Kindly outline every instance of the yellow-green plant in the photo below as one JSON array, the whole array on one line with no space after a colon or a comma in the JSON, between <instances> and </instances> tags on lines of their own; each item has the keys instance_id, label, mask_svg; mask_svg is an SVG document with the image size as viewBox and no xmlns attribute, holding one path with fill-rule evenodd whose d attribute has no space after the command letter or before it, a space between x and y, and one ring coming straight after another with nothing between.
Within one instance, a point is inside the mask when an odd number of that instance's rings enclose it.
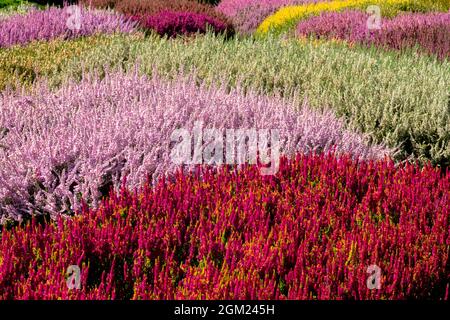
<instances>
[{"instance_id":1,"label":"yellow-green plant","mask_svg":"<svg viewBox=\"0 0 450 320\"><path fill-rule=\"evenodd\" d=\"M103 45L122 35L109 36L103 35L96 36L77 39L70 41L57 40L48 42L44 41L40 42L36 42L24 47L17 46L6 49L0 49L0 91L7 87L28 86L33 83L36 78L41 77L45 77L59 73L65 62L72 60L73 58L82 56L95 47Z\"/></svg>"}]
</instances>

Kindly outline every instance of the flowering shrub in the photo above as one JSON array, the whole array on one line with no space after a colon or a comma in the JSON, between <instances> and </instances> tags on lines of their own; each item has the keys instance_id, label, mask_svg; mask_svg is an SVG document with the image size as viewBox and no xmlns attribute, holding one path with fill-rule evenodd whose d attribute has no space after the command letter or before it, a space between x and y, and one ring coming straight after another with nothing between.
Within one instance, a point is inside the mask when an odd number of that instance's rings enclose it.
<instances>
[{"instance_id":1,"label":"flowering shrub","mask_svg":"<svg viewBox=\"0 0 450 320\"><path fill-rule=\"evenodd\" d=\"M154 30L161 36L166 35L170 37L173 37L177 35L187 35L197 33L205 33L208 27L212 28L212 31L219 33L227 33L227 25L220 21L203 14L187 12L180 12L162 11L154 15L149 15L141 17L135 15L132 19L139 21L144 28Z\"/></svg>"},{"instance_id":2,"label":"flowering shrub","mask_svg":"<svg viewBox=\"0 0 450 320\"><path fill-rule=\"evenodd\" d=\"M226 17L218 11L211 5L198 3L197 1L187 0L174 0L170 1L162 0L119 0L117 3L115 8L120 12L133 15L152 15L157 14L163 11L188 12L202 14L221 21L224 23L229 24Z\"/></svg>"},{"instance_id":3,"label":"flowering shrub","mask_svg":"<svg viewBox=\"0 0 450 320\"><path fill-rule=\"evenodd\" d=\"M134 24L126 19L121 15L109 12L96 11L85 9L80 9L80 21L79 28L69 28L67 24L70 14L66 8L61 8L51 7L45 10L32 10L27 14L24 15L20 14L12 16L0 21L0 47L8 47L16 45L23 45L36 40L49 40L57 38L61 38L66 39L90 35L98 33L109 33L120 32L129 33L134 30Z\"/></svg>"},{"instance_id":4,"label":"flowering shrub","mask_svg":"<svg viewBox=\"0 0 450 320\"><path fill-rule=\"evenodd\" d=\"M101 34L94 36L77 38L70 40L55 40L47 42L35 42L24 46L7 48L0 51L0 92L6 88L16 88L27 89L31 87L33 82L38 81L37 79L44 78L48 79L60 74L66 63L76 57L81 57L92 51L92 48L109 45L117 39L126 37L127 41L135 41L144 37L140 34L119 34L109 35Z\"/></svg>"},{"instance_id":5,"label":"flowering shrub","mask_svg":"<svg viewBox=\"0 0 450 320\"><path fill-rule=\"evenodd\" d=\"M82 79L83 70L88 69L101 74L112 68L123 68L134 71L137 62L142 73L151 75L155 66L164 76L172 78L182 71L195 71L199 83L221 83L230 88L240 85L244 89L266 94L279 93L287 97L300 97L299 101L308 100L308 105L315 109L332 108L337 115L346 119L347 125L369 134L375 143L382 143L394 148L400 145L400 152L396 154L395 160L418 159L422 162L432 161L433 165L439 165L445 168L450 165L450 139L448 127L450 120L448 105L450 81L450 60L439 61L424 55L400 54L338 43L323 42L319 44L293 39L286 40L269 37L259 42L249 37L228 41L211 33L186 41L182 38L171 40L151 36L142 41L131 40L129 35L114 38L111 43L97 46L91 51L62 65L58 74L48 78L57 86L68 78ZM148 60L141 57L153 57Z\"/></svg>"},{"instance_id":6,"label":"flowering shrub","mask_svg":"<svg viewBox=\"0 0 450 320\"><path fill-rule=\"evenodd\" d=\"M175 129L184 128L191 131L196 121L204 121L205 128L228 129L279 129L281 152L285 154L335 151L339 153L349 153L358 158L378 158L388 154L389 150L376 146L368 146L364 137L344 129L344 124L330 112L320 113L314 112L305 107L296 112L290 102L249 93L243 96L237 88L228 93L225 88L199 88L193 83L179 79L172 83L160 80L117 73L100 80L85 79L79 84L69 84L54 93L42 86L38 86L33 94L20 96L15 93L4 93L0 99L0 216L3 222L7 219L19 220L31 214L48 213L54 216L78 210L82 199L95 206L100 198L106 195L111 187L119 188L122 178L127 175L127 186L134 189L144 183L149 175L155 181L159 176L174 172L177 166L171 157L171 136Z\"/></svg>"},{"instance_id":7,"label":"flowering shrub","mask_svg":"<svg viewBox=\"0 0 450 320\"><path fill-rule=\"evenodd\" d=\"M309 3L324 2L331 0L224 0L219 3L217 9L232 20L234 26L240 33L247 34L251 33L256 30L259 24L261 24L265 18L276 12L280 8L289 5L296 5Z\"/></svg>"},{"instance_id":8,"label":"flowering shrub","mask_svg":"<svg viewBox=\"0 0 450 320\"><path fill-rule=\"evenodd\" d=\"M368 30L367 25L368 14L358 11L348 11L340 13L327 12L299 23L297 28L298 34L302 36L314 36L320 38L334 38L346 40L353 42L359 42L368 45L373 45L401 50L419 45L422 50L429 53L435 54L441 59L450 57L450 13L410 14L404 14L392 19L386 19L382 21L381 30Z\"/></svg>"},{"instance_id":9,"label":"flowering shrub","mask_svg":"<svg viewBox=\"0 0 450 320\"><path fill-rule=\"evenodd\" d=\"M409 164L397 166L390 161L356 162L347 157L319 156L308 155L282 162L280 172L275 176L261 176L254 166L238 172L202 172L202 176L177 174L172 181L162 181L153 188L148 184L137 192L129 192L125 188L102 203L98 210L85 208L72 219L45 224L33 223L3 231L0 241L0 299L408 299L448 299L449 283L448 265L450 240L449 209L450 172L443 173L428 166L421 168ZM68 290L64 273L71 264L81 268L81 290ZM370 290L367 285L368 269L373 264L381 269L380 290Z\"/></svg>"},{"instance_id":10,"label":"flowering shrub","mask_svg":"<svg viewBox=\"0 0 450 320\"><path fill-rule=\"evenodd\" d=\"M145 27L157 30L161 34L173 35L178 34L183 30L187 33L191 33L192 30L204 32L206 23L210 24L216 32L223 32L225 28L228 34L233 32L233 27L226 17L214 8L213 6L206 3L200 3L194 0L173 0L169 1L163 0L96 0L92 2L89 0L83 0L84 4L102 8L107 7L113 7L118 11L132 17L140 22Z\"/></svg>"},{"instance_id":11,"label":"flowering shrub","mask_svg":"<svg viewBox=\"0 0 450 320\"><path fill-rule=\"evenodd\" d=\"M280 9L275 13L264 20L257 29L257 34L263 34L270 32L280 33L287 30L294 26L300 21L313 15L317 15L322 12L331 11L341 11L345 9L361 9L365 10L369 5L376 5L380 7L382 16L394 16L403 11L427 11L435 9L445 11L450 10L450 2L446 0L435 1L427 0L346 0L342 1L338 0L337 1L314 3L295 6L287 6Z\"/></svg>"},{"instance_id":12,"label":"flowering shrub","mask_svg":"<svg viewBox=\"0 0 450 320\"><path fill-rule=\"evenodd\" d=\"M17 1L13 0L12 2L8 2L3 4L7 6L2 7L0 1L0 20L4 20L11 16L17 15L20 14L25 14L29 13L29 11L37 8L36 4L24 1Z\"/></svg>"}]
</instances>

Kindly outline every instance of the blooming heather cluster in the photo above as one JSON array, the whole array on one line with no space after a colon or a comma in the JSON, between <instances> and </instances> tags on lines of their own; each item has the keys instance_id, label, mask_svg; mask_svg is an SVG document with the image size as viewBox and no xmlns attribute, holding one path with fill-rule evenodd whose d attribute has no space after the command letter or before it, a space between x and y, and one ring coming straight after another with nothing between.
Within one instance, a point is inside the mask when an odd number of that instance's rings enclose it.
<instances>
[{"instance_id":1,"label":"blooming heather cluster","mask_svg":"<svg viewBox=\"0 0 450 320\"><path fill-rule=\"evenodd\" d=\"M418 45L423 51L437 55L440 58L446 58L450 57L450 13L404 14L391 19L383 19L380 30L369 30L367 26L368 15L362 12L349 10L341 13L327 12L299 23L297 30L298 34L302 36L314 36L320 38L334 38L376 46L396 49L400 50Z\"/></svg>"},{"instance_id":2,"label":"blooming heather cluster","mask_svg":"<svg viewBox=\"0 0 450 320\"><path fill-rule=\"evenodd\" d=\"M285 154L334 151L338 153L349 153L358 158L376 158L385 156L390 151L379 146L371 146L367 144L365 137L344 129L345 125L330 112L318 113L309 110L306 106L297 111L291 103L250 93L243 95L238 88L228 93L225 88L214 88L198 87L194 81L179 79L171 82L118 73L107 75L103 80L85 79L80 84L69 84L54 93L44 86L37 86L34 94L26 96L15 93L4 93L0 98L0 216L4 222L7 218L18 220L24 215L43 213L58 214L71 212L78 209L82 199L95 206L100 198L106 195L111 187L119 188L123 177L127 176L127 186L134 188L145 182L149 175L154 181L160 176L174 171L177 167L171 157L171 136L174 130L181 128L192 131L196 122L203 121L205 128L226 129L279 129L281 152Z\"/></svg>"},{"instance_id":3,"label":"blooming heather cluster","mask_svg":"<svg viewBox=\"0 0 450 320\"><path fill-rule=\"evenodd\" d=\"M135 15L131 19L140 21L140 25L147 29L155 30L159 35L164 36L173 37L179 35L188 35L198 33L206 33L209 27L214 33L226 33L228 28L227 25L219 20L203 14L188 12L182 12L162 11L153 15L148 15L140 17Z\"/></svg>"},{"instance_id":4,"label":"blooming heather cluster","mask_svg":"<svg viewBox=\"0 0 450 320\"><path fill-rule=\"evenodd\" d=\"M45 10L32 10L25 15L21 14L14 15L0 21L0 47L9 47L15 45L23 45L36 40L49 40L57 38L61 38L65 39L91 35L99 33L111 33L118 32L129 33L134 30L135 23L130 21L119 14L111 12L92 10L79 7L78 9L80 14L70 11L69 7L59 8L51 7ZM77 21L72 20L77 18Z\"/></svg>"},{"instance_id":5,"label":"blooming heather cluster","mask_svg":"<svg viewBox=\"0 0 450 320\"><path fill-rule=\"evenodd\" d=\"M127 15L152 15L157 14L163 11L186 12L201 14L203 14L221 21L231 27L225 15L216 10L214 6L204 3L200 3L194 0L173 0L169 1L163 0L117 0L115 6L117 11Z\"/></svg>"},{"instance_id":6,"label":"blooming heather cluster","mask_svg":"<svg viewBox=\"0 0 450 320\"><path fill-rule=\"evenodd\" d=\"M141 26L155 30L158 34L172 36L180 34L189 34L199 32L205 33L207 23L216 33L226 32L229 35L234 32L234 28L225 15L216 10L212 5L191 0L173 0L169 1L163 0L99 0L94 1L84 0L81 3L99 8L112 7L117 11L131 17L135 20L139 21Z\"/></svg>"},{"instance_id":7,"label":"blooming heather cluster","mask_svg":"<svg viewBox=\"0 0 450 320\"><path fill-rule=\"evenodd\" d=\"M215 32L222 32L226 29L227 33L231 34L234 28L225 15L216 10L213 6L195 1L189 0L174 0L169 2L165 0L117 0L115 7L116 10L127 15L144 17L144 20L140 19L145 27L150 27L157 30L163 30L160 33L171 35L172 34L179 34L192 33L191 29L196 32L204 30L207 22Z\"/></svg>"},{"instance_id":8,"label":"blooming heather cluster","mask_svg":"<svg viewBox=\"0 0 450 320\"><path fill-rule=\"evenodd\" d=\"M177 173L173 181L162 181L154 187L147 185L137 192L130 192L125 188L102 203L98 210L85 208L72 219L46 224L33 223L3 231L0 241L0 299L403 299L447 299L450 284L448 267L450 238L449 209L450 172L444 173L428 166L420 168L410 164L397 166L388 160L357 162L348 157L336 158L330 155L301 155L290 161L282 161L279 173L275 176L261 176L255 167L247 167L238 172L222 170L218 172L204 171L202 176ZM81 290L68 290L65 273L69 265L78 265L81 273ZM380 290L372 290L367 286L368 266L380 267Z\"/></svg>"},{"instance_id":9,"label":"blooming heather cluster","mask_svg":"<svg viewBox=\"0 0 450 320\"><path fill-rule=\"evenodd\" d=\"M252 33L265 18L276 12L279 8L290 5L299 5L308 3L325 2L331 0L222 0L218 6L218 10L231 19L236 30L244 34Z\"/></svg>"},{"instance_id":10,"label":"blooming heather cluster","mask_svg":"<svg viewBox=\"0 0 450 320\"><path fill-rule=\"evenodd\" d=\"M446 0L368 0L336 0L328 2L309 3L298 5L286 6L280 9L275 13L268 17L258 26L257 33L261 35L271 32L279 34L296 26L300 21L323 12L338 12L347 9L354 9L365 10L368 6L375 5L380 7L382 16L387 17L393 17L404 11L425 12L436 10L445 12L450 10L450 1Z\"/></svg>"}]
</instances>

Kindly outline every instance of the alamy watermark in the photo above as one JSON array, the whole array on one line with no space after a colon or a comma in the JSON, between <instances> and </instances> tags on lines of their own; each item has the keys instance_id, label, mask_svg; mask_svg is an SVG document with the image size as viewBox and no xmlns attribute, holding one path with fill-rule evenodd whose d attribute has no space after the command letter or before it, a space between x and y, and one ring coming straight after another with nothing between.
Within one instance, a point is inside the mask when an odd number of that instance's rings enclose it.
<instances>
[{"instance_id":1,"label":"alamy watermark","mask_svg":"<svg viewBox=\"0 0 450 320\"><path fill-rule=\"evenodd\" d=\"M381 9L379 6L375 5L369 5L366 11L370 15L368 19L366 24L368 29L371 30L380 30L382 25L381 16Z\"/></svg>"},{"instance_id":2,"label":"alamy watermark","mask_svg":"<svg viewBox=\"0 0 450 320\"><path fill-rule=\"evenodd\" d=\"M66 275L67 278L66 283L69 290L73 290L75 289L80 290L81 288L81 270L79 266L77 265L71 265L67 268Z\"/></svg>"},{"instance_id":3,"label":"alamy watermark","mask_svg":"<svg viewBox=\"0 0 450 320\"><path fill-rule=\"evenodd\" d=\"M377 289L377 290L381 289L381 269L379 266L375 265L369 265L367 269L366 273L370 274L366 282L367 287L369 290L373 290Z\"/></svg>"},{"instance_id":4,"label":"alamy watermark","mask_svg":"<svg viewBox=\"0 0 450 320\"><path fill-rule=\"evenodd\" d=\"M73 32L82 30L81 29L82 18L81 12L81 8L76 5L72 5L65 8L66 12L69 16L66 22L66 27Z\"/></svg>"},{"instance_id":5,"label":"alamy watermark","mask_svg":"<svg viewBox=\"0 0 450 320\"><path fill-rule=\"evenodd\" d=\"M203 122L199 121L194 123L194 127L192 132L183 128L174 130L171 135L171 141L175 143L170 155L172 162L178 165L211 165L220 166L224 164L233 165L254 164L252 165L261 164L260 171L262 175L273 175L277 173L279 169L280 157L280 137L279 130L275 129L256 129L252 128L246 129L203 129Z\"/></svg>"}]
</instances>

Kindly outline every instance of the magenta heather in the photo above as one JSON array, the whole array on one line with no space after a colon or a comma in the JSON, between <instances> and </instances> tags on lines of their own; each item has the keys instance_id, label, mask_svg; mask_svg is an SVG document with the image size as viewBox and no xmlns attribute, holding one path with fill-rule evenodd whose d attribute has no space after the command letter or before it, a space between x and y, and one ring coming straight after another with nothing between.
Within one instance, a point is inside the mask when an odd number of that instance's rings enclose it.
<instances>
[{"instance_id":1,"label":"magenta heather","mask_svg":"<svg viewBox=\"0 0 450 320\"><path fill-rule=\"evenodd\" d=\"M315 112L304 106L297 111L295 105L301 104L249 93L244 96L239 89L234 89L197 87L194 80L179 79L172 82L118 73L108 75L103 80L85 79L80 83L69 84L54 93L42 85L36 85L34 94L22 95L18 92L4 92L0 97L0 159L0 218L17 220L32 213L50 213L54 216L79 209L82 199L95 206L100 198L106 195L110 187L118 188L126 175L129 188L139 187L150 176L154 181L160 176L173 172L178 167L171 159L171 135L175 129L183 128L191 131L195 122L204 121L204 128L231 129L279 129L281 144L281 153L286 154L334 151L338 154L351 154L358 158L381 158L391 152L383 147L368 145L365 137L347 130L343 121L337 119L330 110L323 113Z\"/></svg>"},{"instance_id":2,"label":"magenta heather","mask_svg":"<svg viewBox=\"0 0 450 320\"><path fill-rule=\"evenodd\" d=\"M0 21L0 47L8 47L16 45L24 45L30 42L38 40L51 40L57 38L61 38L66 39L92 35L99 33L108 33L121 32L128 33L134 30L135 24L120 14L104 11L89 9L82 7L77 7L80 13L79 25L73 10L74 7L67 7L61 8L51 7L44 10L33 10L24 15L19 14L12 16Z\"/></svg>"},{"instance_id":3,"label":"magenta heather","mask_svg":"<svg viewBox=\"0 0 450 320\"><path fill-rule=\"evenodd\" d=\"M359 11L350 10L342 12L325 12L318 16L312 17L299 23L297 29L298 34L302 36L313 36L319 38L333 38L386 48L401 50L418 46L420 50L430 54L434 54L441 59L450 58L450 13L429 13L423 14L419 13L403 14L390 19L382 19L381 29L368 30L367 23L369 15Z\"/></svg>"},{"instance_id":4,"label":"magenta heather","mask_svg":"<svg viewBox=\"0 0 450 320\"><path fill-rule=\"evenodd\" d=\"M156 14L144 16L143 17L135 16L131 19L142 22L140 24L145 28L155 30L160 35L166 35L169 37L173 37L179 35L188 35L196 33L206 33L208 26L216 33L223 33L227 31L227 25L220 21L207 15L198 13L188 12L183 12L163 11Z\"/></svg>"}]
</instances>

